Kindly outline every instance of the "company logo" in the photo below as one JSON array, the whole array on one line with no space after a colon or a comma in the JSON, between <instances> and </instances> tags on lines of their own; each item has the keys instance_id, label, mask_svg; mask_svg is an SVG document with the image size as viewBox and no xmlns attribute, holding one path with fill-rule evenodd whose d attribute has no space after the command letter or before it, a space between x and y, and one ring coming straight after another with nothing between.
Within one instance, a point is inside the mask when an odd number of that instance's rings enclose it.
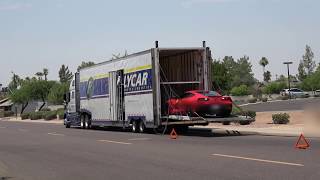
<instances>
[{"instance_id":1,"label":"company logo","mask_svg":"<svg viewBox=\"0 0 320 180\"><path fill-rule=\"evenodd\" d=\"M125 92L130 92L134 91L147 90L152 88L152 76L151 69L146 69L148 70L144 70L131 73L127 74L125 74L124 79L124 84Z\"/></svg>"}]
</instances>

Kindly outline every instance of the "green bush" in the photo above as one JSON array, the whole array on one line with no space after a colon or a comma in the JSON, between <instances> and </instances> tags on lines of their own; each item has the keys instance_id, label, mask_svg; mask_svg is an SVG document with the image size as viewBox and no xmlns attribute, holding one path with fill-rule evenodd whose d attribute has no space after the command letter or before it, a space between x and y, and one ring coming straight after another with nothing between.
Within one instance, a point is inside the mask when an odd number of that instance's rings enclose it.
<instances>
[{"instance_id":1,"label":"green bush","mask_svg":"<svg viewBox=\"0 0 320 180\"><path fill-rule=\"evenodd\" d=\"M245 116L252 117L250 118L255 118L256 116L256 112L254 111L249 110L245 110L241 112L240 115Z\"/></svg>"},{"instance_id":2,"label":"green bush","mask_svg":"<svg viewBox=\"0 0 320 180\"><path fill-rule=\"evenodd\" d=\"M51 111L51 109L49 108L43 108L39 111Z\"/></svg>"},{"instance_id":3,"label":"green bush","mask_svg":"<svg viewBox=\"0 0 320 180\"><path fill-rule=\"evenodd\" d=\"M29 118L32 120L36 120L44 118L43 117L43 115L44 113L40 111L36 112L34 112L30 113Z\"/></svg>"},{"instance_id":4,"label":"green bush","mask_svg":"<svg viewBox=\"0 0 320 180\"><path fill-rule=\"evenodd\" d=\"M285 89L286 87L286 83L282 82L272 82L268 84L263 88L263 93L266 94L279 94L281 90Z\"/></svg>"},{"instance_id":5,"label":"green bush","mask_svg":"<svg viewBox=\"0 0 320 180\"><path fill-rule=\"evenodd\" d=\"M57 114L59 119L64 119L64 109L62 108L57 110Z\"/></svg>"},{"instance_id":6,"label":"green bush","mask_svg":"<svg viewBox=\"0 0 320 180\"><path fill-rule=\"evenodd\" d=\"M240 86L232 88L231 91L230 91L233 96L243 96L251 94L249 92L249 88L245 85L240 85Z\"/></svg>"},{"instance_id":7,"label":"green bush","mask_svg":"<svg viewBox=\"0 0 320 180\"><path fill-rule=\"evenodd\" d=\"M4 113L4 117L9 117L14 116L14 112L12 111L4 111L3 115Z\"/></svg>"},{"instance_id":8,"label":"green bush","mask_svg":"<svg viewBox=\"0 0 320 180\"><path fill-rule=\"evenodd\" d=\"M274 124L285 124L289 123L289 118L290 118L289 114L285 113L280 113L278 114L274 114L272 115L272 119Z\"/></svg>"},{"instance_id":9,"label":"green bush","mask_svg":"<svg viewBox=\"0 0 320 180\"><path fill-rule=\"evenodd\" d=\"M22 120L27 119L29 119L30 113L24 113L20 115L20 116Z\"/></svg>"},{"instance_id":10,"label":"green bush","mask_svg":"<svg viewBox=\"0 0 320 180\"><path fill-rule=\"evenodd\" d=\"M43 117L43 119L48 120L52 120L57 118L57 112L55 111L49 111L43 114L44 119Z\"/></svg>"},{"instance_id":11,"label":"green bush","mask_svg":"<svg viewBox=\"0 0 320 180\"><path fill-rule=\"evenodd\" d=\"M267 102L268 100L268 98L266 97L264 97L262 98L261 99L262 102Z\"/></svg>"},{"instance_id":12,"label":"green bush","mask_svg":"<svg viewBox=\"0 0 320 180\"><path fill-rule=\"evenodd\" d=\"M250 103L256 103L257 102L257 98L253 97L254 98L251 98L247 101Z\"/></svg>"}]
</instances>

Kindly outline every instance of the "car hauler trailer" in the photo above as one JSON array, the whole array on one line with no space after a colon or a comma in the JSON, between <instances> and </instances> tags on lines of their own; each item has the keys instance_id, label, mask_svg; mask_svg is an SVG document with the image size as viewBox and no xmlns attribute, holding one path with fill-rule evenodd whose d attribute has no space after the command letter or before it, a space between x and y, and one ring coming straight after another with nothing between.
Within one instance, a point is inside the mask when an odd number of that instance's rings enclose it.
<instances>
[{"instance_id":1,"label":"car hauler trailer","mask_svg":"<svg viewBox=\"0 0 320 180\"><path fill-rule=\"evenodd\" d=\"M209 90L211 86L211 68L210 64L211 56L211 52L204 42L202 47L188 48L159 48L157 42L154 48L117 59L107 61L79 70L70 84L70 91L66 97L67 107L64 123L67 128L71 126L79 126L82 128L90 128L94 126L104 127L109 126L127 128L131 127L133 132L142 132L147 128L160 128L169 125L174 125L184 127L199 125L206 125L211 121L201 117L194 117L174 115L169 115L167 112L166 101L173 95L178 96L190 89ZM217 122L224 121L220 118Z\"/></svg>"}]
</instances>

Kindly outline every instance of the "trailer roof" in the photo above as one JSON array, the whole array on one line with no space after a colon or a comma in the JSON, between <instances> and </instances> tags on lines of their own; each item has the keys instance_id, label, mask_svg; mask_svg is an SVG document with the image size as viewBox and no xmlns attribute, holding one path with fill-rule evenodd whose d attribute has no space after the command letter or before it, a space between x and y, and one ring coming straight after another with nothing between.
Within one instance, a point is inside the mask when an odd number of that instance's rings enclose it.
<instances>
[{"instance_id":1,"label":"trailer roof","mask_svg":"<svg viewBox=\"0 0 320 180\"><path fill-rule=\"evenodd\" d=\"M206 48L202 47L182 47L178 48L157 48L159 51L160 52L166 51L166 56L174 55L174 54L187 52L188 51L192 51L203 50ZM131 54L124 57L119 58L115 59L112 59L98 63L94 65L80 69L79 71L81 71L96 67L97 66L110 63L115 62L132 57L133 57L144 54L151 52L151 50L156 49L154 48L150 48L152 49L147 49L147 50ZM169 52L170 51L172 52Z\"/></svg>"}]
</instances>

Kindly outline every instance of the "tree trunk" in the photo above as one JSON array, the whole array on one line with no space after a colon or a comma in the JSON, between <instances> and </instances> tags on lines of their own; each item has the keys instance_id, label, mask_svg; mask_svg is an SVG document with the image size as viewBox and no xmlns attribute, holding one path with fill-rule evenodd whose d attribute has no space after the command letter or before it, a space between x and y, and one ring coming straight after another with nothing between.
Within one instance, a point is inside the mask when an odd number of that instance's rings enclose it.
<instances>
[{"instance_id":1,"label":"tree trunk","mask_svg":"<svg viewBox=\"0 0 320 180\"><path fill-rule=\"evenodd\" d=\"M21 113L19 114L23 114L23 113L25 109L28 105L28 102L24 103L26 104L22 104L22 105Z\"/></svg>"},{"instance_id":2,"label":"tree trunk","mask_svg":"<svg viewBox=\"0 0 320 180\"><path fill-rule=\"evenodd\" d=\"M41 110L44 106L46 103L45 104L45 100L46 99L42 98L43 103L39 109L40 112Z\"/></svg>"}]
</instances>

